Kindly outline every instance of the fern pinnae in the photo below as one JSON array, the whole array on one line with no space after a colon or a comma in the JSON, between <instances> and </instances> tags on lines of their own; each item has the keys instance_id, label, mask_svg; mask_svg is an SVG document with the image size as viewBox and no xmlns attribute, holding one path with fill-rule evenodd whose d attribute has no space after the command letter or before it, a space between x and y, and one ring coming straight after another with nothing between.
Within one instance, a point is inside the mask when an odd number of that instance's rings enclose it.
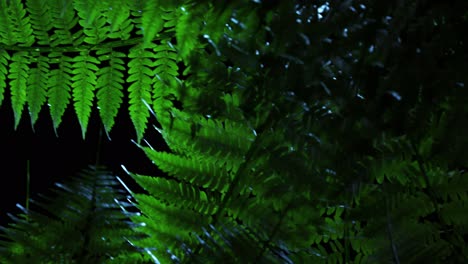
<instances>
[{"instance_id":1,"label":"fern pinnae","mask_svg":"<svg viewBox=\"0 0 468 264\"><path fill-rule=\"evenodd\" d=\"M8 7L6 1L0 1L0 43L2 43L6 45L11 46L15 45L17 43L17 39L14 35L14 26L11 22L11 20L10 16L8 12Z\"/></svg>"},{"instance_id":2,"label":"fern pinnae","mask_svg":"<svg viewBox=\"0 0 468 264\"><path fill-rule=\"evenodd\" d=\"M76 15L73 5L72 0L53 0L49 1L50 9L52 16L54 29L54 33L51 37L52 42L51 46L65 45L74 44L81 44L83 31L79 30L72 34L71 29L75 27L79 19Z\"/></svg>"},{"instance_id":3,"label":"fern pinnae","mask_svg":"<svg viewBox=\"0 0 468 264\"><path fill-rule=\"evenodd\" d=\"M33 128L38 118L40 110L46 101L47 92L48 86L47 87L48 82L49 64L48 58L39 54L32 54L34 60L37 66L30 69L30 77L28 78L27 93L27 101L30 115L31 119L31 124Z\"/></svg>"},{"instance_id":4,"label":"fern pinnae","mask_svg":"<svg viewBox=\"0 0 468 264\"><path fill-rule=\"evenodd\" d=\"M29 68L28 64L30 55L26 52L17 52L11 57L12 62L10 65L10 72L8 76L10 80L11 102L14 114L14 125L15 129L16 129L20 121L23 109L26 102L26 86L29 73Z\"/></svg>"},{"instance_id":5,"label":"fern pinnae","mask_svg":"<svg viewBox=\"0 0 468 264\"><path fill-rule=\"evenodd\" d=\"M10 59L10 57L7 51L3 49L0 49L0 106L1 106L3 101L5 88L6 88L6 79L8 71L7 66Z\"/></svg>"},{"instance_id":6,"label":"fern pinnae","mask_svg":"<svg viewBox=\"0 0 468 264\"><path fill-rule=\"evenodd\" d=\"M149 148L143 148L146 154L154 163L158 165L161 170L176 178L177 179L186 183L190 183L199 187L209 189L210 191L223 193L226 192L228 184L231 179L231 175L222 164L222 160L218 162L210 160L205 160L199 157L186 157L179 155L163 152L156 151Z\"/></svg>"},{"instance_id":7,"label":"fern pinnae","mask_svg":"<svg viewBox=\"0 0 468 264\"><path fill-rule=\"evenodd\" d=\"M154 58L156 59L154 63L155 69L155 75L159 83L157 83L156 88L160 86L167 89L174 89L176 84L175 79L178 75L177 57L177 53L172 45L169 40L162 40L160 45L155 46L153 49L155 53Z\"/></svg>"},{"instance_id":8,"label":"fern pinnae","mask_svg":"<svg viewBox=\"0 0 468 264\"><path fill-rule=\"evenodd\" d=\"M128 64L128 69L129 76L126 81L127 83L131 83L128 89L129 91L129 106L130 116L135 128L137 136L137 141L140 142L146 129L149 116L149 111L145 103L151 102L151 90L153 71L152 67L153 63L152 59L154 55L141 44L131 48L128 57L132 59Z\"/></svg>"},{"instance_id":9,"label":"fern pinnae","mask_svg":"<svg viewBox=\"0 0 468 264\"><path fill-rule=\"evenodd\" d=\"M33 33L37 41L37 44L42 45L50 45L51 41L50 37L49 32L53 27L53 23L51 14L49 6L46 0L27 0L26 3L27 9L30 15L30 19L33 30Z\"/></svg>"},{"instance_id":10,"label":"fern pinnae","mask_svg":"<svg viewBox=\"0 0 468 264\"><path fill-rule=\"evenodd\" d=\"M200 33L203 22L203 14L200 13L204 11L202 8L196 9L191 11L191 13L187 12L186 8L182 6L176 10L178 11L177 23L175 27L175 34L177 41L177 51L179 56L185 61L187 61L188 57L193 51L193 50L199 46L198 37Z\"/></svg>"},{"instance_id":11,"label":"fern pinnae","mask_svg":"<svg viewBox=\"0 0 468 264\"><path fill-rule=\"evenodd\" d=\"M106 23L106 19L104 15L105 7L105 2L99 1L98 2L89 0L80 0L78 1L74 1L74 5L75 9L79 18L79 24L83 27L83 31L85 35L84 42L91 44L98 44L106 39L110 27Z\"/></svg>"},{"instance_id":12,"label":"fern pinnae","mask_svg":"<svg viewBox=\"0 0 468 264\"><path fill-rule=\"evenodd\" d=\"M115 38L125 40L130 38L130 33L133 29L134 25L129 17L130 15L130 9L128 5L128 1L124 0L113 0L105 2L106 8L104 15L109 26L109 31L108 38Z\"/></svg>"},{"instance_id":13,"label":"fern pinnae","mask_svg":"<svg viewBox=\"0 0 468 264\"><path fill-rule=\"evenodd\" d=\"M55 53L53 52L49 54L50 63L58 64L56 69L51 70L49 79L48 84L49 89L47 94L50 113L53 123L54 130L57 135L57 129L62 121L62 117L69 102L70 98L70 92L72 83L71 76L70 76L73 70L73 59L60 53Z\"/></svg>"},{"instance_id":14,"label":"fern pinnae","mask_svg":"<svg viewBox=\"0 0 468 264\"><path fill-rule=\"evenodd\" d=\"M142 21L141 28L140 27L143 37L143 42L145 46L150 45L155 38L158 33L162 30L164 25L164 21L162 17L162 11L160 7L160 1L146 1L143 11L141 21Z\"/></svg>"},{"instance_id":15,"label":"fern pinnae","mask_svg":"<svg viewBox=\"0 0 468 264\"><path fill-rule=\"evenodd\" d=\"M131 174L132 178L150 194L169 203L179 207L195 211L201 214L209 216L215 211L217 205L216 200L212 193L205 190L201 190L195 186L182 182L178 182L173 179L169 179L161 177L157 177L135 174Z\"/></svg>"},{"instance_id":16,"label":"fern pinnae","mask_svg":"<svg viewBox=\"0 0 468 264\"><path fill-rule=\"evenodd\" d=\"M99 56L98 59L102 62L108 61L109 66L101 67L96 73L98 77L96 88L98 90L96 95L98 100L97 103L102 121L106 132L108 136L115 122L115 118L121 105L123 94L122 89L123 91L124 76L123 72L125 71L124 62L122 58L126 57L124 53L118 52L109 48L107 49L100 49L95 53Z\"/></svg>"},{"instance_id":17,"label":"fern pinnae","mask_svg":"<svg viewBox=\"0 0 468 264\"><path fill-rule=\"evenodd\" d=\"M31 46L34 42L33 29L32 29L29 16L26 14L26 10L21 0L10 0L8 7L10 22L12 23L14 32L13 34L16 38L16 42L21 46Z\"/></svg>"},{"instance_id":18,"label":"fern pinnae","mask_svg":"<svg viewBox=\"0 0 468 264\"><path fill-rule=\"evenodd\" d=\"M74 61L72 75L72 85L74 104L76 114L81 127L83 140L85 136L93 102L94 95L94 91L96 87L97 81L96 73L99 68L95 65L101 63L95 57L91 56L89 52L83 51L78 56L74 57Z\"/></svg>"}]
</instances>

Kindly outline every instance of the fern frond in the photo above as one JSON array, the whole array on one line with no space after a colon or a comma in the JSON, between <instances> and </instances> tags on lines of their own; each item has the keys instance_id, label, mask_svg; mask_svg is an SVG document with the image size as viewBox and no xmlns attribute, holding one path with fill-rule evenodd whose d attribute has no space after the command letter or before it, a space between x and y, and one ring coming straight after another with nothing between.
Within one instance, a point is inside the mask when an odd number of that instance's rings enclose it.
<instances>
[{"instance_id":1,"label":"fern frond","mask_svg":"<svg viewBox=\"0 0 468 264\"><path fill-rule=\"evenodd\" d=\"M99 2L87 0L81 0L79 1L74 1L74 7L77 12L79 19L80 17L79 24L83 27L83 31L85 35L84 42L91 44L97 44L105 40L107 36L110 27L106 25L106 19L103 13L105 6L100 0Z\"/></svg>"},{"instance_id":2,"label":"fern frond","mask_svg":"<svg viewBox=\"0 0 468 264\"><path fill-rule=\"evenodd\" d=\"M50 45L51 40L49 35L49 31L53 28L52 14L51 16L50 8L47 1L43 0L27 0L26 3L27 9L30 15L31 23L33 29L33 33L37 40L37 44L42 45Z\"/></svg>"},{"instance_id":3,"label":"fern frond","mask_svg":"<svg viewBox=\"0 0 468 264\"><path fill-rule=\"evenodd\" d=\"M180 82L177 77L178 76L177 55L173 47L168 40L163 40L160 44L153 48L154 53L155 51L154 58L155 58L154 65L154 77L153 81L154 85L153 93L154 97L153 106L157 113L161 113L165 111L161 111L164 107L160 99L164 100L168 95L176 93L178 85Z\"/></svg>"},{"instance_id":4,"label":"fern frond","mask_svg":"<svg viewBox=\"0 0 468 264\"><path fill-rule=\"evenodd\" d=\"M135 128L138 142L142 139L147 123L149 116L149 110L147 106L151 100L151 89L153 72L152 68L153 64L152 58L154 56L152 52L145 49L143 45L138 45L131 48L128 57L132 59L128 64L128 69L129 76L126 81L131 84L128 89L129 91L129 105L130 116Z\"/></svg>"},{"instance_id":5,"label":"fern frond","mask_svg":"<svg viewBox=\"0 0 468 264\"><path fill-rule=\"evenodd\" d=\"M198 44L199 42L198 38L201 33L201 27L203 23L203 15L201 12L205 10L197 9L191 10L191 13L188 12L186 8L182 6L178 10L178 18L177 23L175 27L175 33L177 41L177 50L179 55L183 60L187 60L188 56L192 53L194 49L198 48Z\"/></svg>"},{"instance_id":6,"label":"fern frond","mask_svg":"<svg viewBox=\"0 0 468 264\"><path fill-rule=\"evenodd\" d=\"M55 197L49 201L42 202L32 201L33 209L29 211L19 206L23 212L17 217L12 216L14 222L6 228L1 228L4 232L0 245L0 258L4 264L17 263L104 263L116 257L135 252L133 247L125 241L125 237L132 238L134 234L128 223L128 217L121 212L120 208L130 209L129 204L119 203L124 199L123 195L118 193L118 184L114 177L104 170L91 168L84 171L69 184L56 184Z\"/></svg>"},{"instance_id":7,"label":"fern frond","mask_svg":"<svg viewBox=\"0 0 468 264\"><path fill-rule=\"evenodd\" d=\"M162 134L170 148L177 153L181 153L191 156L201 156L205 159L218 160L222 160L226 165L227 170L236 171L239 166L243 161L243 157L248 150L255 137L254 131L244 124L230 120L217 120L212 118L208 119L198 115L192 115L175 109L171 109L172 118L163 119L159 118L158 120L163 127Z\"/></svg>"},{"instance_id":8,"label":"fern frond","mask_svg":"<svg viewBox=\"0 0 468 264\"><path fill-rule=\"evenodd\" d=\"M10 14L9 16L7 2L5 1L0 1L0 43L2 43L6 45L11 46L17 43L17 40L14 34L15 30L14 25L11 21Z\"/></svg>"},{"instance_id":9,"label":"fern frond","mask_svg":"<svg viewBox=\"0 0 468 264\"><path fill-rule=\"evenodd\" d=\"M51 46L65 45L70 44L79 45L83 40L83 31L79 30L74 33L70 30L75 27L79 20L74 9L72 0L54 0L49 2L50 8L54 29L54 33L51 37Z\"/></svg>"},{"instance_id":10,"label":"fern frond","mask_svg":"<svg viewBox=\"0 0 468 264\"><path fill-rule=\"evenodd\" d=\"M51 69L48 85L49 89L47 94L51 117L53 122L54 129L55 133L62 120L62 117L69 102L70 98L70 92L72 83L71 76L70 76L73 70L73 59L64 55L60 53L49 53L50 63L57 64L57 68L52 70Z\"/></svg>"},{"instance_id":11,"label":"fern frond","mask_svg":"<svg viewBox=\"0 0 468 264\"><path fill-rule=\"evenodd\" d=\"M149 148L144 148L145 154L163 171L175 177L179 180L201 187L220 192L225 193L231 179L230 173L219 164L201 159L193 158L186 158L181 156L168 153L155 151Z\"/></svg>"},{"instance_id":12,"label":"fern frond","mask_svg":"<svg viewBox=\"0 0 468 264\"><path fill-rule=\"evenodd\" d=\"M130 9L128 5L128 1L122 0L117 1L113 0L114 1L106 1L106 9L104 15L109 25L109 31L108 38L115 38L125 40L129 38L134 26L131 19L129 18L130 14Z\"/></svg>"},{"instance_id":13,"label":"fern frond","mask_svg":"<svg viewBox=\"0 0 468 264\"><path fill-rule=\"evenodd\" d=\"M10 57L7 51L3 49L0 49L0 106L1 106L3 101L5 88L6 88L6 78L8 71L7 66L10 59Z\"/></svg>"},{"instance_id":14,"label":"fern frond","mask_svg":"<svg viewBox=\"0 0 468 264\"><path fill-rule=\"evenodd\" d=\"M189 184L185 182L175 182L177 181L159 177L154 177L136 174L130 174L134 180L150 194L169 204L194 211L204 215L211 216L215 211L220 197L216 197L206 191L198 189L194 184Z\"/></svg>"},{"instance_id":15,"label":"fern frond","mask_svg":"<svg viewBox=\"0 0 468 264\"><path fill-rule=\"evenodd\" d=\"M32 58L36 65L36 67L30 69L30 77L28 78L27 91L27 100L29 111L31 118L31 124L33 128L37 120L40 111L42 107L46 101L48 85L49 62L48 58L43 56L39 54L33 54Z\"/></svg>"},{"instance_id":16,"label":"fern frond","mask_svg":"<svg viewBox=\"0 0 468 264\"><path fill-rule=\"evenodd\" d=\"M99 68L95 65L101 63L97 59L89 54L89 52L84 51L74 58L73 71L72 70L73 77L71 78L72 82L72 86L74 103L74 107L81 127L83 140L85 136L93 102L94 92L97 82L96 73Z\"/></svg>"},{"instance_id":17,"label":"fern frond","mask_svg":"<svg viewBox=\"0 0 468 264\"><path fill-rule=\"evenodd\" d=\"M143 42L145 47L149 47L152 42L155 38L158 33L163 29L164 21L162 17L162 11L159 5L159 1L146 1L142 14L141 22L141 27L140 29L143 36Z\"/></svg>"},{"instance_id":18,"label":"fern frond","mask_svg":"<svg viewBox=\"0 0 468 264\"><path fill-rule=\"evenodd\" d=\"M29 57L30 55L26 52L18 52L13 55L11 59L12 63L10 65L10 72L8 76L10 80L11 100L12 106L14 113L14 124L15 130L19 124L26 99L27 82L29 75Z\"/></svg>"},{"instance_id":19,"label":"fern frond","mask_svg":"<svg viewBox=\"0 0 468 264\"><path fill-rule=\"evenodd\" d=\"M97 103L102 121L107 134L110 132L115 122L115 118L122 102L123 92L122 92L124 80L124 76L123 71L125 71L124 62L122 58L126 57L124 53L118 52L111 49L101 49L97 51L98 58L102 63L108 61L109 66L100 68L97 72L98 77L97 82L96 89L98 89L97 96L98 101Z\"/></svg>"},{"instance_id":20,"label":"fern frond","mask_svg":"<svg viewBox=\"0 0 468 264\"><path fill-rule=\"evenodd\" d=\"M21 0L12 0L10 1L2 1L0 4L0 9L5 13L1 14L3 15L5 20L0 21L1 27L0 32L3 31L5 35L2 37L10 37L10 40L3 40L2 42L9 45L17 44L21 46L31 46L34 42L33 30L31 26L30 19L26 12L24 5ZM9 23L10 25L2 24L4 23ZM9 32L4 32L7 30L12 30Z\"/></svg>"},{"instance_id":21,"label":"fern frond","mask_svg":"<svg viewBox=\"0 0 468 264\"><path fill-rule=\"evenodd\" d=\"M147 237L136 241L132 241L137 247L144 248L151 252L161 263L170 263L177 259L181 260L184 256L183 248L181 247L182 243L195 245L197 241L191 233L195 227L205 226L207 223L207 218L202 217L198 213L188 210L184 210L173 205L168 205L164 202L156 199L155 197L141 194L135 194L134 197L138 203L137 207L146 214L134 216L131 219L136 223L140 223L135 229L135 231L147 235Z\"/></svg>"}]
</instances>

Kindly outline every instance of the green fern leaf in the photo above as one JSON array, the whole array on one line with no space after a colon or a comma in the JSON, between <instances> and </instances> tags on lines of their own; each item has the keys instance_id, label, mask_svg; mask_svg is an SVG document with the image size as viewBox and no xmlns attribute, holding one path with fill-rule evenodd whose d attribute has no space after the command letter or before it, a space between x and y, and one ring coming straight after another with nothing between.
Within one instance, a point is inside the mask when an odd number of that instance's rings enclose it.
<instances>
[{"instance_id":1,"label":"green fern leaf","mask_svg":"<svg viewBox=\"0 0 468 264\"><path fill-rule=\"evenodd\" d=\"M130 33L133 29L133 24L131 19L129 19L130 11L128 4L128 1L122 0L116 1L108 1L106 4L106 11L104 15L109 26L109 31L108 38L115 38L125 40L130 38Z\"/></svg>"},{"instance_id":2,"label":"green fern leaf","mask_svg":"<svg viewBox=\"0 0 468 264\"><path fill-rule=\"evenodd\" d=\"M135 241L131 241L137 246L151 250L154 255L159 259L164 260L168 263L172 263L175 257L182 259L184 254L183 250L179 245L181 240L189 245L196 245L197 239L191 233L202 230L193 230L203 226L207 226L209 219L191 210L187 210L171 205L168 206L165 202L158 200L154 197L140 194L135 194L134 196L138 203L137 207L142 211L148 213L144 215L131 217L133 221L139 223L145 223L135 228L136 231L148 235L148 238ZM176 256L171 258L167 253L170 252Z\"/></svg>"},{"instance_id":3,"label":"green fern leaf","mask_svg":"<svg viewBox=\"0 0 468 264\"><path fill-rule=\"evenodd\" d=\"M132 178L142 187L152 195L172 205L192 210L204 215L211 215L216 211L218 202L214 197L209 197L207 193L193 185L185 183L179 183L174 180L170 180L165 178L147 176L136 174L131 174Z\"/></svg>"},{"instance_id":4,"label":"green fern leaf","mask_svg":"<svg viewBox=\"0 0 468 264\"><path fill-rule=\"evenodd\" d=\"M7 1L7 5L2 1L0 8L4 9L4 11L9 23L11 24L12 34L13 40L14 38L14 43L18 43L22 46L31 46L34 42L33 29L32 29L29 16L26 15L26 10L21 0L10 0L12 1Z\"/></svg>"},{"instance_id":5,"label":"green fern leaf","mask_svg":"<svg viewBox=\"0 0 468 264\"><path fill-rule=\"evenodd\" d=\"M153 104L154 109L162 109L164 104L161 100L167 97L168 95L177 93L177 89L180 82L177 77L178 75L177 57L177 53L175 53L174 49L166 39L159 45L157 45L154 49L155 54L154 57L156 59L154 63L155 70L154 71L154 77L153 81L154 85L153 94L154 97ZM161 113L161 110L156 112Z\"/></svg>"},{"instance_id":6,"label":"green fern leaf","mask_svg":"<svg viewBox=\"0 0 468 264\"><path fill-rule=\"evenodd\" d=\"M16 52L12 57L12 62L10 65L10 74L7 76L10 78L11 100L14 116L15 121L14 127L16 129L20 121L23 109L26 102L26 88L27 80L29 76L29 69L28 64L29 60L29 56L27 52Z\"/></svg>"},{"instance_id":7,"label":"green fern leaf","mask_svg":"<svg viewBox=\"0 0 468 264\"><path fill-rule=\"evenodd\" d=\"M133 23L136 29L137 29L135 33L135 34L140 35L144 34L143 33L141 29L142 27L142 15L145 5L146 1L140 0L135 0L128 2L128 4L130 8L130 13L132 17Z\"/></svg>"},{"instance_id":8,"label":"green fern leaf","mask_svg":"<svg viewBox=\"0 0 468 264\"><path fill-rule=\"evenodd\" d=\"M81 43L83 39L83 31L79 30L74 33L73 34L71 30L77 25L79 19L76 15L73 7L72 0L53 0L49 2L52 19L54 28L55 28L54 33L51 37L52 46L62 45L73 44L77 45Z\"/></svg>"},{"instance_id":9,"label":"green fern leaf","mask_svg":"<svg viewBox=\"0 0 468 264\"><path fill-rule=\"evenodd\" d=\"M132 83L129 88L129 105L130 116L135 128L138 142L142 139L147 123L149 116L149 110L147 106L151 101L151 90L153 71L151 68L153 64L152 58L154 57L153 52L144 49L142 45L138 45L131 48L128 57L132 59L128 64L128 73L131 75L125 80L129 83Z\"/></svg>"},{"instance_id":10,"label":"green fern leaf","mask_svg":"<svg viewBox=\"0 0 468 264\"><path fill-rule=\"evenodd\" d=\"M117 113L122 101L123 94L122 90L123 88L122 83L124 83L123 74L122 72L125 71L124 62L122 58L126 57L124 53L118 52L111 49L103 49L97 51L98 58L101 62L108 61L109 66L99 69L97 73L98 77L96 89L98 89L97 95L98 101L97 103L102 121L104 125L107 135L110 132L114 124Z\"/></svg>"},{"instance_id":11,"label":"green fern leaf","mask_svg":"<svg viewBox=\"0 0 468 264\"><path fill-rule=\"evenodd\" d=\"M193 14L188 12L184 7L180 7L178 11L179 15L175 29L176 36L177 42L177 49L178 53L183 60L186 60L188 57L198 45L198 38L200 33L200 29L203 21L203 15L198 13Z\"/></svg>"},{"instance_id":12,"label":"green fern leaf","mask_svg":"<svg viewBox=\"0 0 468 264\"><path fill-rule=\"evenodd\" d=\"M103 14L103 10L104 6L101 1L97 2L88 0L81 0L79 1L74 1L74 6L80 19L79 23L83 28L85 35L84 42L91 44L98 44L106 39L110 27L106 26L106 19Z\"/></svg>"},{"instance_id":13,"label":"green fern leaf","mask_svg":"<svg viewBox=\"0 0 468 264\"><path fill-rule=\"evenodd\" d=\"M9 54L3 49L0 49L0 107L2 104L4 96L4 92L6 85L6 76L8 72L7 68L8 62L8 61L10 58Z\"/></svg>"},{"instance_id":14,"label":"green fern leaf","mask_svg":"<svg viewBox=\"0 0 468 264\"><path fill-rule=\"evenodd\" d=\"M141 30L143 34L143 40L145 47L151 44L157 34L162 30L164 25L164 21L162 17L162 11L159 5L159 1L147 1L144 8L142 16L142 21Z\"/></svg>"},{"instance_id":15,"label":"green fern leaf","mask_svg":"<svg viewBox=\"0 0 468 264\"><path fill-rule=\"evenodd\" d=\"M161 170L178 179L179 180L218 192L225 193L231 179L231 175L221 166L223 165L217 163L195 158L187 158L174 154L156 151L149 148L144 148L145 153Z\"/></svg>"},{"instance_id":16,"label":"green fern leaf","mask_svg":"<svg viewBox=\"0 0 468 264\"><path fill-rule=\"evenodd\" d=\"M95 73L99 68L95 65L101 63L97 59L89 54L89 52L84 51L74 58L72 84L74 107L81 127L83 140L85 136L93 102L94 92L97 82L97 78Z\"/></svg>"},{"instance_id":17,"label":"green fern leaf","mask_svg":"<svg viewBox=\"0 0 468 264\"><path fill-rule=\"evenodd\" d=\"M40 55L34 59L37 65L35 68L31 68L30 73L30 77L28 78L27 95L27 100L29 108L29 112L31 117L31 124L33 128L37 120L40 111L42 107L46 100L48 80L48 75L49 69L48 58Z\"/></svg>"},{"instance_id":18,"label":"green fern leaf","mask_svg":"<svg viewBox=\"0 0 468 264\"><path fill-rule=\"evenodd\" d=\"M0 259L3 264L28 263L115 263L114 257L118 257L120 263L127 263L131 260L138 259L133 253L137 253L133 246L128 243L124 238L134 238L134 233L128 224L129 218L120 209L126 211L132 208L131 204L122 202L125 198L119 191L117 182L114 176L101 169L90 168L84 171L77 177L67 184L56 183L54 191L54 199L47 198L31 201L32 206L30 210L18 206L23 212L17 217L12 216L13 222L7 228L1 227L2 231L0 243ZM128 254L133 256L128 259L124 257ZM145 259L140 255L141 260Z\"/></svg>"},{"instance_id":19,"label":"green fern leaf","mask_svg":"<svg viewBox=\"0 0 468 264\"><path fill-rule=\"evenodd\" d=\"M72 65L73 59L60 53L49 53L50 62L57 64L57 69L53 69L50 74L48 85L49 89L47 94L51 117L53 122L54 130L57 134L57 129L60 124L62 120L62 117L68 104L70 99L71 79L70 75L72 72Z\"/></svg>"},{"instance_id":20,"label":"green fern leaf","mask_svg":"<svg viewBox=\"0 0 468 264\"><path fill-rule=\"evenodd\" d=\"M6 1L0 1L0 43L10 46L17 44L17 40L14 33L15 31L14 25L11 20L10 16L8 12L8 7L6 3Z\"/></svg>"},{"instance_id":21,"label":"green fern leaf","mask_svg":"<svg viewBox=\"0 0 468 264\"><path fill-rule=\"evenodd\" d=\"M37 0L27 0L26 3L28 11L30 15L33 32L36 38L39 45L50 45L50 40L49 31L52 29L53 25L52 17L46 0L39 1Z\"/></svg>"}]
</instances>

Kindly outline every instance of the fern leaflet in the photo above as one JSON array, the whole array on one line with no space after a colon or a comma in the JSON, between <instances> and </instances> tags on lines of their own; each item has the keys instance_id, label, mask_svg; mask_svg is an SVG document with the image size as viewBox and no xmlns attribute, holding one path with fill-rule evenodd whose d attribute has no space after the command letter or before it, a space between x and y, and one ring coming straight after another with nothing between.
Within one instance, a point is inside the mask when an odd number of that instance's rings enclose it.
<instances>
[{"instance_id":1,"label":"fern leaflet","mask_svg":"<svg viewBox=\"0 0 468 264\"><path fill-rule=\"evenodd\" d=\"M85 136L93 102L94 93L93 92L97 83L97 78L95 73L99 68L95 65L101 63L97 59L89 54L89 52L84 51L74 58L72 84L74 103L75 110L81 127L83 140Z\"/></svg>"},{"instance_id":2,"label":"fern leaflet","mask_svg":"<svg viewBox=\"0 0 468 264\"><path fill-rule=\"evenodd\" d=\"M137 136L137 140L140 141L146 128L149 115L149 110L147 106L151 101L151 89L153 72L152 67L153 63L152 59L154 55L151 51L147 50L142 45L138 45L131 48L128 56L132 59L128 64L128 72L130 75L126 80L128 83L132 83L128 89L129 90L130 106L129 105L130 116L135 128Z\"/></svg>"},{"instance_id":3,"label":"fern leaflet","mask_svg":"<svg viewBox=\"0 0 468 264\"><path fill-rule=\"evenodd\" d=\"M97 44L105 40L109 31L109 27L105 26L106 22L106 18L103 14L102 9L104 7L102 2L99 2L87 0L83 0L81 1L75 1L74 6L80 19L79 24L83 27L83 31L85 35L84 42L91 44Z\"/></svg>"},{"instance_id":4,"label":"fern leaflet","mask_svg":"<svg viewBox=\"0 0 468 264\"><path fill-rule=\"evenodd\" d=\"M159 5L159 1L146 1L141 20L142 20L141 29L140 27L143 37L143 42L146 47L151 44L157 34L163 29L164 22L162 16L162 11Z\"/></svg>"},{"instance_id":5,"label":"fern leaflet","mask_svg":"<svg viewBox=\"0 0 468 264\"><path fill-rule=\"evenodd\" d=\"M12 62L10 65L10 73L8 76L10 79L11 100L12 106L14 113L14 125L15 129L16 129L20 121L23 109L26 102L26 87L29 71L29 65L28 67L29 59L29 54L26 52L17 52L11 57Z\"/></svg>"},{"instance_id":6,"label":"fern leaflet","mask_svg":"<svg viewBox=\"0 0 468 264\"><path fill-rule=\"evenodd\" d=\"M129 11L128 1L124 0L114 0L110 1L106 1L106 8L104 16L106 17L106 20L109 25L109 31L108 38L115 38L125 40L129 38L130 34L133 29L133 25L132 21L129 17L130 13Z\"/></svg>"},{"instance_id":7,"label":"fern leaflet","mask_svg":"<svg viewBox=\"0 0 468 264\"><path fill-rule=\"evenodd\" d=\"M45 0L41 1L35 0L26 0L27 9L29 12L34 36L36 37L38 45L50 45L50 39L49 32L53 27L52 19L50 9L49 11L49 6Z\"/></svg>"},{"instance_id":8,"label":"fern leaflet","mask_svg":"<svg viewBox=\"0 0 468 264\"><path fill-rule=\"evenodd\" d=\"M54 46L72 44L80 44L82 41L82 30L77 31L77 32L72 34L71 29L75 27L78 22L79 18L77 17L73 8L72 0L53 0L49 2L50 6L51 13L54 29L55 27L54 33L51 37L52 42L51 45Z\"/></svg>"},{"instance_id":9,"label":"fern leaflet","mask_svg":"<svg viewBox=\"0 0 468 264\"><path fill-rule=\"evenodd\" d=\"M10 58L9 54L3 49L0 49L0 107L3 101L5 88L6 88L6 76L8 72L7 68L8 62L8 61Z\"/></svg>"},{"instance_id":10,"label":"fern leaflet","mask_svg":"<svg viewBox=\"0 0 468 264\"><path fill-rule=\"evenodd\" d=\"M33 30L31 27L30 19L26 12L23 4L21 0L13 0L8 2L8 6L6 10L7 12L7 17L12 26L13 31L12 32L14 43L17 43L22 46L31 46L34 42ZM5 7L3 3L2 9Z\"/></svg>"},{"instance_id":11,"label":"fern leaflet","mask_svg":"<svg viewBox=\"0 0 468 264\"><path fill-rule=\"evenodd\" d=\"M73 71L72 67L73 59L69 57L65 56L60 53L49 53L50 63L58 64L57 69L53 69L50 73L50 77L48 83L49 90L47 95L49 104L51 117L53 122L54 130L57 135L57 129L61 122L62 117L69 102L70 98L70 91L72 83L71 77L70 75Z\"/></svg>"},{"instance_id":12,"label":"fern leaflet","mask_svg":"<svg viewBox=\"0 0 468 264\"><path fill-rule=\"evenodd\" d=\"M98 78L96 88L98 89L97 96L98 102L97 102L102 122L108 135L115 122L115 118L122 101L123 94L122 90L123 88L122 83L124 83L123 74L125 70L123 58L125 57L125 53L118 52L111 49L101 49L97 51L98 59L102 62L108 61L109 66L100 68L97 72Z\"/></svg>"},{"instance_id":13,"label":"fern leaflet","mask_svg":"<svg viewBox=\"0 0 468 264\"><path fill-rule=\"evenodd\" d=\"M40 111L42 107L46 100L48 86L48 82L49 64L48 58L38 54L37 55L33 54L33 59L37 66L30 69L30 77L28 78L27 93L27 99L29 111L31 118L31 124L33 128L37 120Z\"/></svg>"}]
</instances>

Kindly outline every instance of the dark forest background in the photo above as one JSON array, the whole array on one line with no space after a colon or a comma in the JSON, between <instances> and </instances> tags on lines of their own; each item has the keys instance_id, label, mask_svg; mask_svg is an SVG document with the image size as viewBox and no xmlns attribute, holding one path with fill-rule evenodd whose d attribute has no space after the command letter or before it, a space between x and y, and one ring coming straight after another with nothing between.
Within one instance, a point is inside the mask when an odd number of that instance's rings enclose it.
<instances>
[{"instance_id":1,"label":"dark forest background","mask_svg":"<svg viewBox=\"0 0 468 264\"><path fill-rule=\"evenodd\" d=\"M463 32L468 24L468 2L460 1L434 3L427 1L376 2L362 1L294 1L221 1L206 6L225 15L223 24L218 24L218 17L205 17L204 0L199 5L187 5L193 12L180 11L178 18L165 18L168 25L163 31L175 45L160 37L151 53L151 68L164 56L167 68L150 70L151 79L165 73L167 79L177 76L181 82L170 89L155 89L151 95L160 124L151 115L142 145L148 143L157 150L146 149L148 156L131 140L137 138L129 113L130 72L147 67L144 63L124 73L124 98L110 136L106 135L94 103L85 138L70 102L56 134L46 106L41 110L40 117L33 130L26 109L16 130L8 90L0 108L1 191L0 226L10 223L7 213L18 213L15 204L25 204L29 161L31 197L47 192L55 182L65 182L88 165L105 165L134 189L140 188L133 179L152 195L134 195L148 218L132 219L136 223L153 223L171 238L166 241L151 233L153 225L143 230L156 239L147 243L152 246L178 240L180 235L193 240L194 250L211 256L193 236L201 228L233 223L233 229L248 227L265 234L264 238L248 231L253 246L249 248L253 256L279 256L279 252L296 257L296 262L321 255L337 259L376 260L425 260L437 253L440 261L464 259L468 255L466 218L468 141L468 74L466 45L468 38ZM199 193L210 194L213 211L195 206L184 212L186 204L205 205ZM126 66L130 64L136 45L128 44L123 48ZM168 143L173 147L170 154L161 136L151 125L161 127ZM181 250L177 254L190 256L193 250L171 244L168 248ZM168 209L167 219L157 219L154 208ZM137 23L143 10L136 8L131 23ZM122 164L129 172L151 175L156 177L127 176ZM206 32L218 36L218 43L212 42ZM194 216L204 215L202 222L191 222ZM201 25L199 31L191 26L192 19ZM7 46L9 53L18 54L16 47ZM245 257L233 246L234 256ZM152 161L170 176L158 177L163 174ZM133 106L144 97L138 94ZM83 28L77 25L73 29L80 33ZM141 41L136 33L131 38ZM191 40L184 46L181 40ZM156 84L171 84L152 80ZM243 240L236 241L247 247Z\"/></svg>"},{"instance_id":2,"label":"dark forest background","mask_svg":"<svg viewBox=\"0 0 468 264\"><path fill-rule=\"evenodd\" d=\"M0 143L1 157L0 162L2 182L0 186L0 225L5 225L11 221L7 214L19 212L16 206L17 202L24 206L26 198L27 164L29 159L30 173L30 188L31 198L37 197L38 193L47 194L54 183L66 181L68 177L75 175L81 170L89 165L95 165L98 157L100 165L106 166L109 170L123 178L133 188L138 188L122 169L121 165L125 166L128 170L153 175L162 173L147 159L145 155L131 140L135 135L133 126L128 115L128 106L124 104L119 112L115 126L108 138L104 131L96 109L92 112L86 138L82 140L80 127L72 108L68 108L64 114L63 121L56 134L54 132L52 122L46 108L42 110L38 121L33 130L26 110L16 131L13 125L14 119L9 100L9 95L7 91L5 100L0 108L0 128L1 138ZM145 138L149 143L161 149L165 149L165 143L158 133L153 132L150 128Z\"/></svg>"}]
</instances>

